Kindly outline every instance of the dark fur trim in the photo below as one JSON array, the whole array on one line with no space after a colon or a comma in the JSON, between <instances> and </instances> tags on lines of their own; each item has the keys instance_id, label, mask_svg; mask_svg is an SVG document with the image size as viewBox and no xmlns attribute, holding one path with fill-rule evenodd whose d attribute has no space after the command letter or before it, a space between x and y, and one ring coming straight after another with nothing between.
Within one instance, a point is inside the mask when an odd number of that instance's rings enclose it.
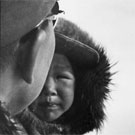
<instances>
[{"instance_id":1,"label":"dark fur trim","mask_svg":"<svg viewBox=\"0 0 135 135\"><path fill-rule=\"evenodd\" d=\"M28 133L30 135L60 135L64 133L65 131L66 133L68 129L67 128L63 128L63 126L56 124L51 123L47 123L43 121L38 119L29 109L25 109L25 110L17 115L16 116L17 119L21 122L25 129Z\"/></svg>"},{"instance_id":2,"label":"dark fur trim","mask_svg":"<svg viewBox=\"0 0 135 135\"><path fill-rule=\"evenodd\" d=\"M11 121L9 117L10 115L9 114L3 106L1 100L0 102L0 134L5 135L14 135L15 134L17 129L16 128L13 122Z\"/></svg>"},{"instance_id":3,"label":"dark fur trim","mask_svg":"<svg viewBox=\"0 0 135 135\"><path fill-rule=\"evenodd\" d=\"M96 45L86 32L83 31L77 26L73 23L64 19L60 18L58 21L55 31L57 31L71 38L73 38L93 48L98 52L100 56L100 60L98 64L92 69L82 72L83 71L78 71L78 75L79 73L82 74L80 73L84 74L79 76L83 77L82 79L82 83L81 81L82 86L77 86L76 90L78 90L75 96L75 100L69 112L65 113L58 121L58 123L61 123L65 125L69 125L71 129L71 133L81 134L84 133L91 131L94 129L98 130L101 126L102 125L105 118L104 107L104 101L108 98L110 90L109 91L109 86L111 79L112 73L111 75L110 69L111 67L109 61L105 52L104 48L98 45ZM70 114L71 111L73 115L68 115Z\"/></svg>"}]
</instances>

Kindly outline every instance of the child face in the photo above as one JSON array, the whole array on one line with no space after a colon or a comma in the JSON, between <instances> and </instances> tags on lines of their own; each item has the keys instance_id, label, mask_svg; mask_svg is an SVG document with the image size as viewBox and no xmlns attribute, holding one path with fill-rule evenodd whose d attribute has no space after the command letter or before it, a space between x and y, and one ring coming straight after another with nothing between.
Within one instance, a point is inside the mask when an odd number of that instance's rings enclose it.
<instances>
[{"instance_id":1,"label":"child face","mask_svg":"<svg viewBox=\"0 0 135 135\"><path fill-rule=\"evenodd\" d=\"M59 54L55 54L53 59L52 63L47 79L43 89L42 92L38 98L34 103L35 107L33 108L37 108L35 110L36 115L42 120L49 121L51 122L59 117L70 108L73 102L74 96L75 79L71 65L68 59L63 55Z\"/></svg>"}]
</instances>

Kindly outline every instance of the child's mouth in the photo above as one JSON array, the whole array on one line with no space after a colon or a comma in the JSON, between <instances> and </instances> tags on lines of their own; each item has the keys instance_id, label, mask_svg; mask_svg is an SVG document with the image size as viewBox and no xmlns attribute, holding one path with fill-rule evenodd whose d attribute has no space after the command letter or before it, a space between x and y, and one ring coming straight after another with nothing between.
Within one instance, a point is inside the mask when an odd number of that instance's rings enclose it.
<instances>
[{"instance_id":1,"label":"child's mouth","mask_svg":"<svg viewBox=\"0 0 135 135\"><path fill-rule=\"evenodd\" d=\"M57 109L58 108L58 104L51 102L48 103L47 101L47 103L43 103L39 105L39 107L45 110L46 109L52 109L50 110Z\"/></svg>"}]
</instances>

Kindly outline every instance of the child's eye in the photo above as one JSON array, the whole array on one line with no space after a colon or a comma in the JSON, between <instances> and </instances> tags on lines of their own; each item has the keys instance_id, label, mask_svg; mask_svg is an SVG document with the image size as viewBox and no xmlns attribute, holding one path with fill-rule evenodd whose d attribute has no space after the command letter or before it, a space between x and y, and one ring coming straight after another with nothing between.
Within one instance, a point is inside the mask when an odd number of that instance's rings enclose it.
<instances>
[{"instance_id":1,"label":"child's eye","mask_svg":"<svg viewBox=\"0 0 135 135\"><path fill-rule=\"evenodd\" d=\"M66 75L58 75L57 74L56 79L71 79Z\"/></svg>"}]
</instances>

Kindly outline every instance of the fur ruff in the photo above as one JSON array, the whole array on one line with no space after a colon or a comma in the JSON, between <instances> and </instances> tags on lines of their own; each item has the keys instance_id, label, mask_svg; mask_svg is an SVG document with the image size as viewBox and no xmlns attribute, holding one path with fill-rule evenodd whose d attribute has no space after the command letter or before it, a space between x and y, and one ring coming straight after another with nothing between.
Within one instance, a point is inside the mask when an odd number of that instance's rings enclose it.
<instances>
[{"instance_id":1,"label":"fur ruff","mask_svg":"<svg viewBox=\"0 0 135 135\"><path fill-rule=\"evenodd\" d=\"M2 103L0 100L0 135L19 135L18 128L17 130L16 124L19 124L17 123L16 123L11 120L10 115L6 109L4 108Z\"/></svg>"},{"instance_id":2,"label":"fur ruff","mask_svg":"<svg viewBox=\"0 0 135 135\"><path fill-rule=\"evenodd\" d=\"M29 135L57 135L55 134L59 135L63 134L68 131L67 130L65 127L64 127L58 124L48 123L44 121L38 119L29 109L25 109L25 110L17 115L16 116L16 117L23 126Z\"/></svg>"},{"instance_id":3,"label":"fur ruff","mask_svg":"<svg viewBox=\"0 0 135 135\"><path fill-rule=\"evenodd\" d=\"M60 18L57 23L55 30L56 31L76 40L77 40L95 49L99 54L100 58L99 62L94 68L89 70L83 75L83 79L82 79L84 82L82 88L86 85L85 89L81 90L76 96L75 102L74 104L79 107L77 107L73 110L75 111L74 115L70 115L70 117L66 117L69 119L65 119L62 121L58 121L58 123L61 123L70 127L71 133L80 134L82 134L93 130L94 129L99 130L101 127L105 118L105 114L104 110L105 108L104 101L108 99L110 90L109 89L109 85L111 81L111 78L112 74L110 71L111 66L109 60L103 47L94 43L92 39L92 38L89 37L88 33L85 32L78 27L78 26L71 22L64 19Z\"/></svg>"}]
</instances>

